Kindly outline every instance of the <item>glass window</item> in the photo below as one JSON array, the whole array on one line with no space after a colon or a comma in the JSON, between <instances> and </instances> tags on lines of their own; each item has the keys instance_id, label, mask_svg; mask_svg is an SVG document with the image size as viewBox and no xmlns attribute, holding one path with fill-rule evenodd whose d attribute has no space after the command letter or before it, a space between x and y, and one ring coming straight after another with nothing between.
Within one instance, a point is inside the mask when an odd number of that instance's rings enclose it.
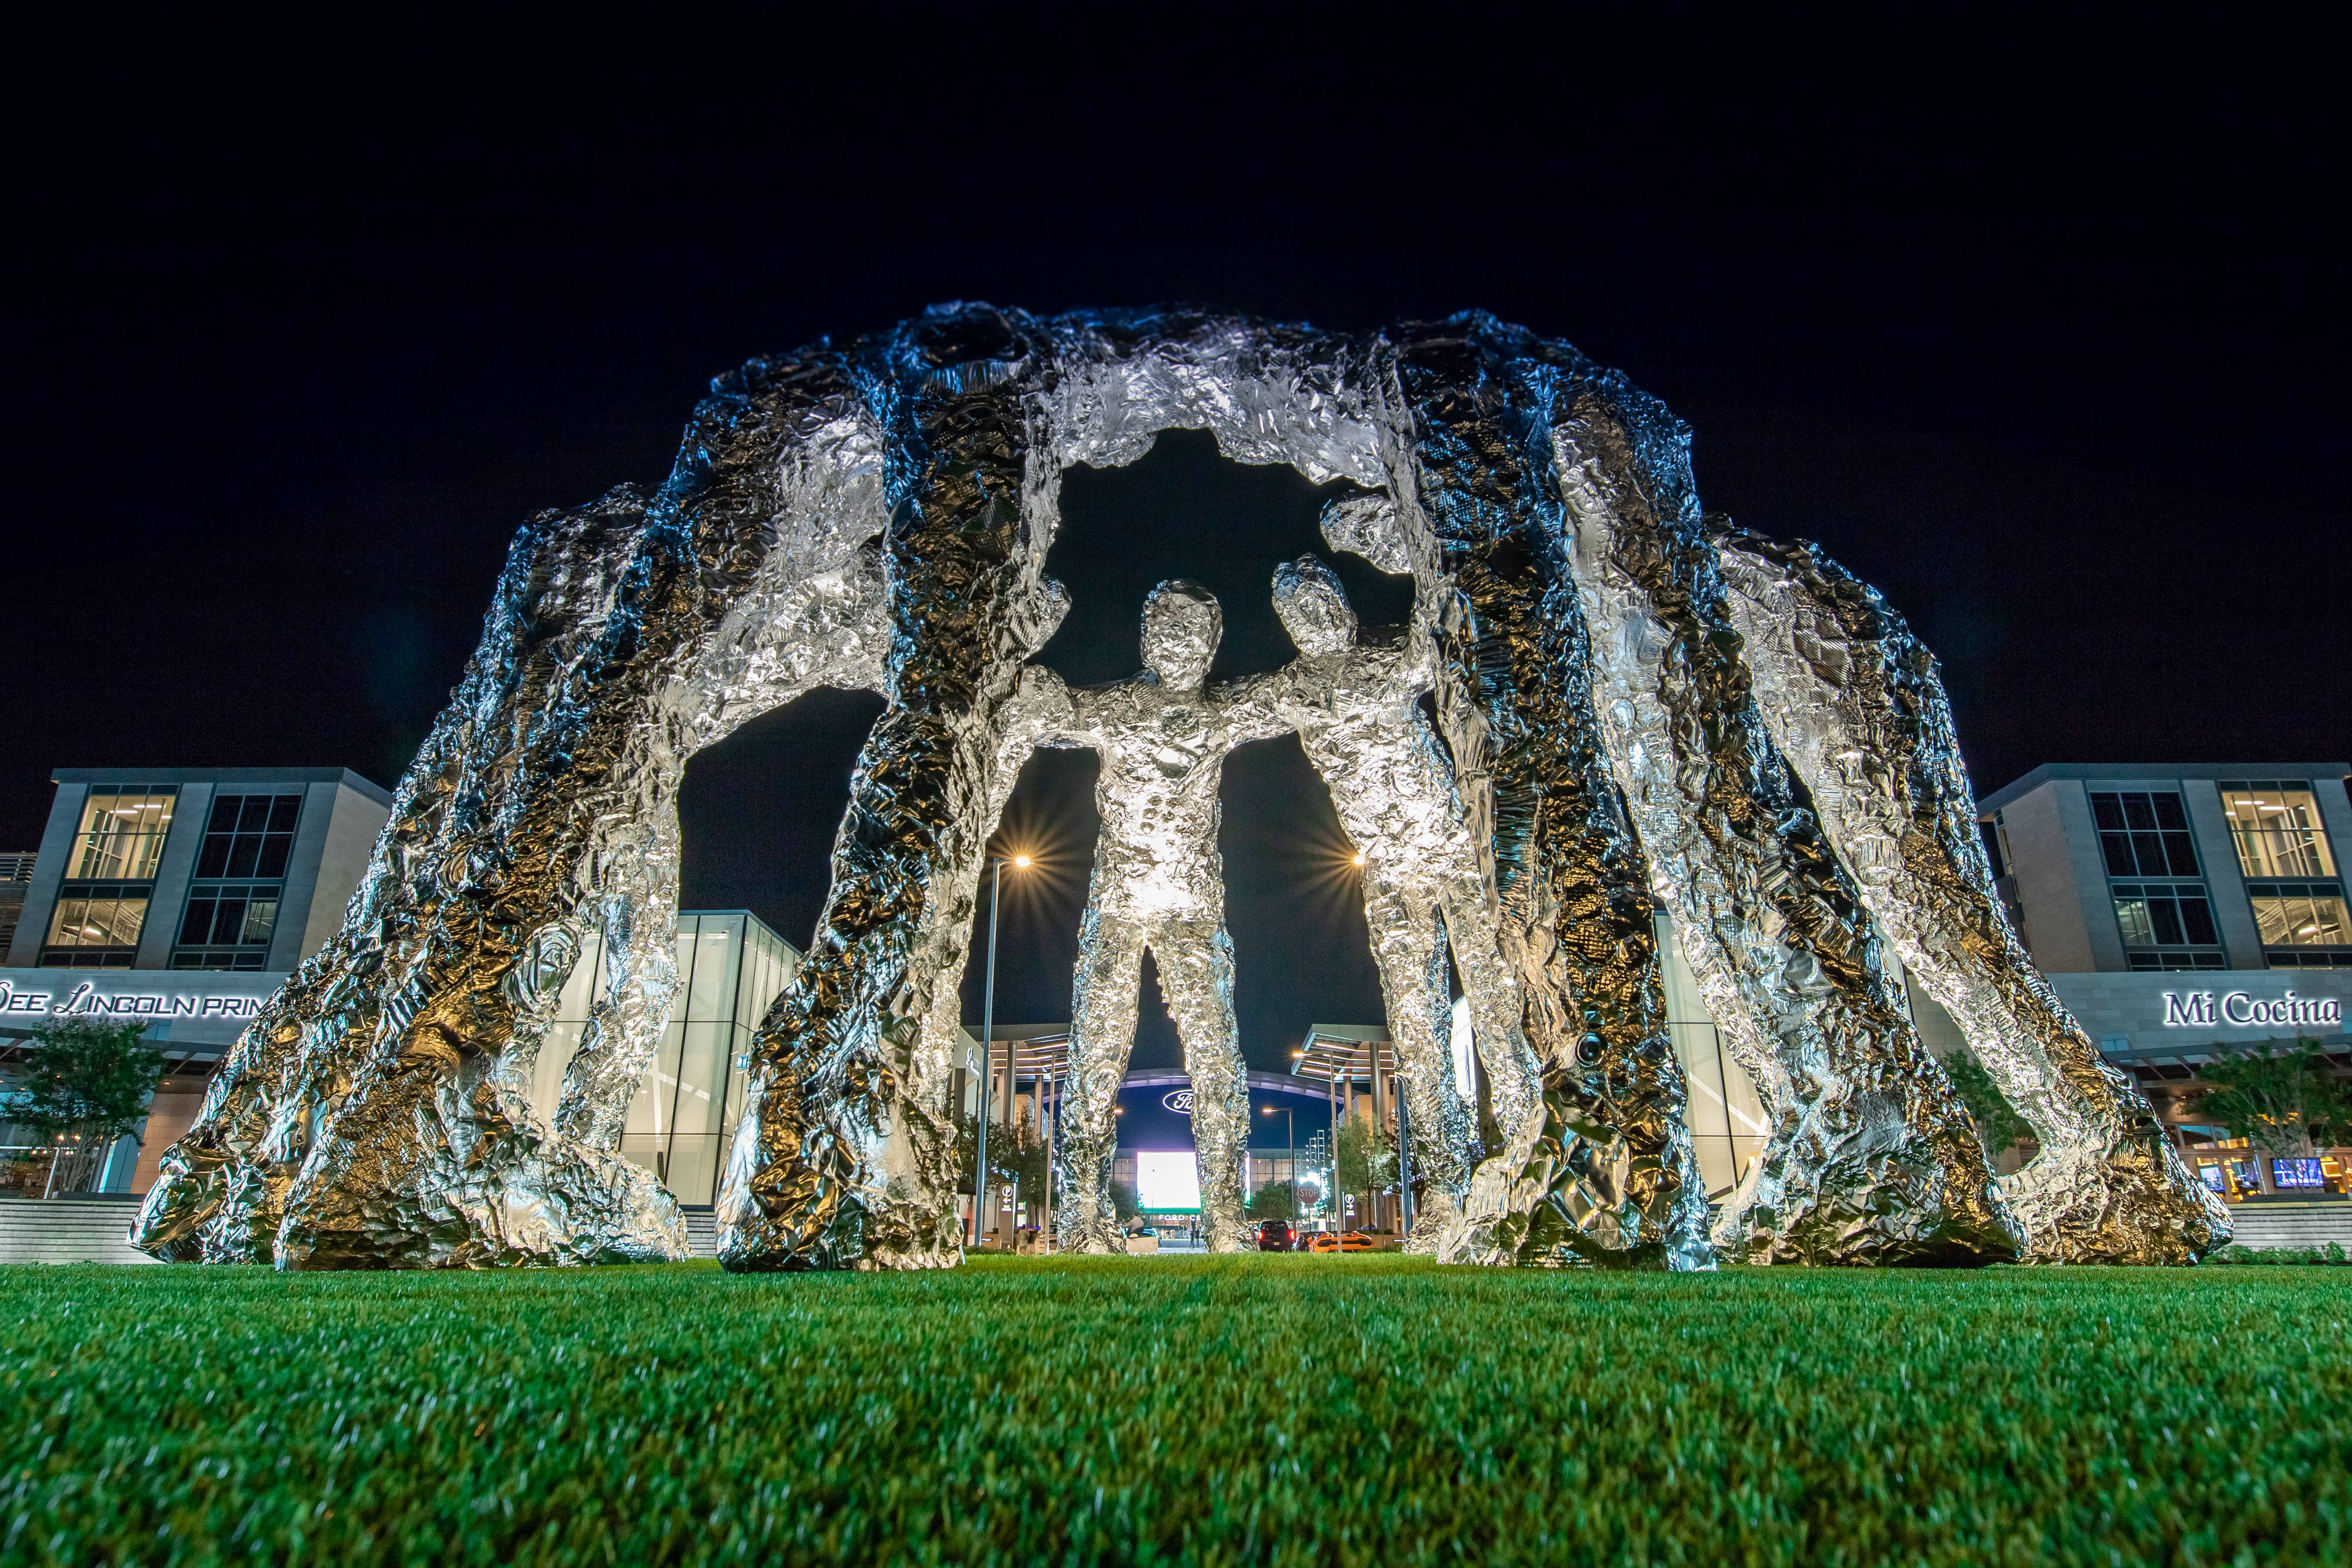
<instances>
[{"instance_id":1,"label":"glass window","mask_svg":"<svg viewBox=\"0 0 2352 1568\"><path fill-rule=\"evenodd\" d=\"M257 969L263 967L264 953L273 935L280 897L280 886L274 884L201 884L192 887L180 928L172 967L185 969Z\"/></svg>"},{"instance_id":2,"label":"glass window","mask_svg":"<svg viewBox=\"0 0 2352 1568\"><path fill-rule=\"evenodd\" d=\"M2090 799L2108 873L2111 876L2198 876L2200 873L2181 798L2177 792L2091 793Z\"/></svg>"},{"instance_id":3,"label":"glass window","mask_svg":"<svg viewBox=\"0 0 2352 1568\"><path fill-rule=\"evenodd\" d=\"M2159 950L2133 950L2126 955L2128 968L2134 971L2220 970L2227 967L2224 956L2220 951Z\"/></svg>"},{"instance_id":4,"label":"glass window","mask_svg":"<svg viewBox=\"0 0 2352 1568\"><path fill-rule=\"evenodd\" d=\"M211 804L196 870L197 883L191 887L172 962L176 969L256 970L265 967L266 950L273 937L293 835L300 814L301 794L217 794Z\"/></svg>"},{"instance_id":5,"label":"glass window","mask_svg":"<svg viewBox=\"0 0 2352 1568\"><path fill-rule=\"evenodd\" d=\"M2243 873L2248 877L2333 877L2336 873L2331 849L2308 781L2222 781L2219 786Z\"/></svg>"},{"instance_id":6,"label":"glass window","mask_svg":"<svg viewBox=\"0 0 2352 1568\"><path fill-rule=\"evenodd\" d=\"M142 932L149 901L149 890L143 886L99 885L74 888L60 894L41 962L48 967L128 967Z\"/></svg>"},{"instance_id":7,"label":"glass window","mask_svg":"<svg viewBox=\"0 0 2352 1568\"><path fill-rule=\"evenodd\" d=\"M172 816L176 795L173 789L133 786L94 786L86 799L75 855L68 874L68 880L152 881Z\"/></svg>"},{"instance_id":8,"label":"glass window","mask_svg":"<svg viewBox=\"0 0 2352 1568\"><path fill-rule=\"evenodd\" d=\"M2347 929L2345 899L2337 883L2249 883L2248 891L2263 942L2267 946L2315 946L2352 945L2352 929Z\"/></svg>"},{"instance_id":9,"label":"glass window","mask_svg":"<svg viewBox=\"0 0 2352 1568\"><path fill-rule=\"evenodd\" d=\"M283 878L289 860L294 830L299 815L301 795L296 793L277 795L222 795L215 797L195 873L201 878Z\"/></svg>"},{"instance_id":10,"label":"glass window","mask_svg":"<svg viewBox=\"0 0 2352 1568\"><path fill-rule=\"evenodd\" d=\"M2205 889L2201 883L2116 883L2112 889L2119 925L2126 947L2191 945L2219 946L2220 940Z\"/></svg>"}]
</instances>

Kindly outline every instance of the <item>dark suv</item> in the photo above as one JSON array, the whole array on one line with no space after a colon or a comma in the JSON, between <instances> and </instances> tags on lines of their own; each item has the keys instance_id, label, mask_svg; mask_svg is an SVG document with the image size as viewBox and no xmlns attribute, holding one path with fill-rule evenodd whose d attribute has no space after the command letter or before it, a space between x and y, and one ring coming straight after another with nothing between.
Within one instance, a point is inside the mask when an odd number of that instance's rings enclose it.
<instances>
[{"instance_id":1,"label":"dark suv","mask_svg":"<svg viewBox=\"0 0 2352 1568\"><path fill-rule=\"evenodd\" d=\"M1293 1238L1291 1227L1286 1220L1276 1218L1263 1221L1258 1233L1258 1247L1261 1251L1272 1252L1287 1251L1292 1248Z\"/></svg>"}]
</instances>

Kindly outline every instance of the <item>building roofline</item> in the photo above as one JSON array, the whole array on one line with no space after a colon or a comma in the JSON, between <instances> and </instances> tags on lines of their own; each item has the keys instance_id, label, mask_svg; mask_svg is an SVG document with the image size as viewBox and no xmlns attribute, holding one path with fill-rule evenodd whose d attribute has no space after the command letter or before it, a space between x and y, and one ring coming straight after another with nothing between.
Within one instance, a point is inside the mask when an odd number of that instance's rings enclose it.
<instances>
[{"instance_id":1,"label":"building roofline","mask_svg":"<svg viewBox=\"0 0 2352 1568\"><path fill-rule=\"evenodd\" d=\"M52 769L53 783L146 783L167 784L201 783L338 783L389 810L393 803L392 792L346 768L168 768L149 767L93 768L75 768Z\"/></svg>"},{"instance_id":2,"label":"building roofline","mask_svg":"<svg viewBox=\"0 0 2352 1568\"><path fill-rule=\"evenodd\" d=\"M741 915L751 925L757 926L772 939L793 954L796 962L805 962L805 953L778 933L755 913L742 908L698 907L679 910L677 917L681 920L689 916Z\"/></svg>"},{"instance_id":3,"label":"building roofline","mask_svg":"<svg viewBox=\"0 0 2352 1568\"><path fill-rule=\"evenodd\" d=\"M2093 781L2105 780L2263 779L2343 779L2352 774L2352 764L2342 762L2269 762L2225 763L2054 763L2042 765L2011 783L1979 799L1976 809L1979 819L1990 815L2048 783L2063 779Z\"/></svg>"}]
</instances>

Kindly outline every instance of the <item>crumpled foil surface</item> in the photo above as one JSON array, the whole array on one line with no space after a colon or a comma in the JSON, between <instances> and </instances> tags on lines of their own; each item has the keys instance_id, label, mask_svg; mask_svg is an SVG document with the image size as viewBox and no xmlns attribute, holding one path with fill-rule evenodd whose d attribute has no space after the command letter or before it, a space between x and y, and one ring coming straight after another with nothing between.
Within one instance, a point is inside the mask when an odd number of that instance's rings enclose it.
<instances>
[{"instance_id":1,"label":"crumpled foil surface","mask_svg":"<svg viewBox=\"0 0 2352 1568\"><path fill-rule=\"evenodd\" d=\"M1055 1220L1062 1247L1093 1253L1121 1249L1109 1187L1117 1142L1116 1101L1135 1040L1142 956L1150 950L1190 1074L1204 1244L1214 1252L1248 1249L1244 1168L1249 1127L1247 1087L1234 1010L1234 948L1224 925L1219 790L1223 758L1238 746L1284 733L1268 677L1203 686L1223 625L1215 599L1198 585L1178 580L1156 588L1142 619L1143 674L1106 686L1068 690L1045 668L1032 669L1024 688L1057 711L1041 713L1034 741L1046 746L1093 747L1102 759L1095 795L1100 821L1075 977L1071 1033L1056 1155L1069 1183Z\"/></svg>"},{"instance_id":2,"label":"crumpled foil surface","mask_svg":"<svg viewBox=\"0 0 2352 1568\"><path fill-rule=\"evenodd\" d=\"M1820 818L1865 902L1919 986L1950 1015L2000 1091L2033 1127L2040 1153L2000 1185L2038 1260L2066 1263L2166 1264L2190 1262L2231 1237L2227 1209L2190 1172L2133 1081L2105 1061L2027 957L1994 886L1937 663L1881 596L1807 543L1784 543L1725 527L1712 531L1762 715L1777 744L1805 778Z\"/></svg>"},{"instance_id":3,"label":"crumpled foil surface","mask_svg":"<svg viewBox=\"0 0 2352 1568\"><path fill-rule=\"evenodd\" d=\"M1591 632L1597 703L1616 770L1685 956L1728 1049L1753 1079L1772 1125L1763 1148L1722 1210L1713 1233L1719 1252L1748 1262L1969 1264L2020 1257L2023 1238L1998 1196L1968 1113L1922 1042L1883 960L1880 938L1759 712L1711 543L1701 528L1683 426L1629 387L1592 388L1563 375L1549 400L1559 483L1570 520L1570 566Z\"/></svg>"},{"instance_id":4,"label":"crumpled foil surface","mask_svg":"<svg viewBox=\"0 0 2352 1568\"><path fill-rule=\"evenodd\" d=\"M1517 991L1500 959L1476 849L1443 748L1417 702L1434 679L1433 647L1417 625L1403 642L1360 642L1357 620L1335 572L1312 556L1277 568L1273 589L1277 612L1301 656L1280 683L1281 713L1329 790L1339 822L1363 860L1357 872L1396 1058L1395 1080L1403 1096L1417 1202L1408 1251L1432 1253L1459 1221L1461 1204L1482 1150L1474 1106L1465 1105L1455 1083L1451 1046L1452 1002L1448 980L1449 925L1463 925L1461 976L1479 1029L1488 1041L1498 1117L1514 1126L1527 1120L1538 1092L1534 1064L1520 1030Z\"/></svg>"},{"instance_id":5,"label":"crumpled foil surface","mask_svg":"<svg viewBox=\"0 0 2352 1568\"><path fill-rule=\"evenodd\" d=\"M1541 345L1478 314L1400 331L1396 378L1411 419L1412 463L1393 491L1406 549L1415 559L1441 659L1434 705L1483 862L1482 903L1519 994L1521 1029L1542 1070L1536 1112L1495 1130L1503 1147L1475 1173L1459 1228L1441 1241L1447 1261L1697 1268L1710 1264L1705 1190L1685 1120L1685 1086L1668 1030L1646 861L1620 793L1595 708L1591 643L1562 544L1564 516L1551 476L1551 433L1523 363ZM1478 1041L1488 1071L1499 1053Z\"/></svg>"},{"instance_id":6,"label":"crumpled foil surface","mask_svg":"<svg viewBox=\"0 0 2352 1568\"><path fill-rule=\"evenodd\" d=\"M342 929L264 1007L217 1075L197 1124L168 1153L132 1238L159 1256L325 1268L577 1262L682 1256L677 1206L615 1145L672 999L679 779L688 756L817 685L877 690L887 703L855 770L824 912L803 967L758 1029L721 1195L721 1254L730 1269L940 1267L961 1259L949 1113L956 1003L987 841L1028 747L1072 714L1109 759L1170 694L1067 693L1024 668L1058 625L1066 601L1043 571L1067 467L1131 463L1167 428L1209 430L1226 455L1353 486L1325 517L1327 541L1416 580L1408 665L1424 644L1434 726L1343 734L1316 716L1323 768L1363 835L1423 837L1447 869L1393 860L1399 932L1381 966L1402 1038L1432 1007L1446 956L1476 1001L1491 1145L1437 1242L1456 1261L1705 1267L1711 1256L1658 983L1653 901L1669 910L1712 1009L1778 1119L1768 1151L1714 1233L1727 1256L1757 1260L1966 1262L2016 1254L2019 1235L1961 1112L1891 989L1862 897L1798 774L1824 763L1774 742L1672 418L1573 350L1476 315L1358 336L1188 311L1085 311L1052 318L955 304L874 337L754 362L712 384L664 486L534 518L517 536L473 662L408 774ZM1182 979L1188 1031L1230 1040L1231 956L1199 864L1173 833L1106 841L1088 915L1103 1007L1116 1014L1118 967L1149 945ZM2163 1256L2192 1255L2213 1235L2179 1218L2169 1166L2131 1186L2121 1150L2151 1147L2136 1124L2106 1138L2095 1198L2039 1176L2019 1201L2103 1218L2051 1222ZM1103 1063L1074 1052L1061 1172L1082 1243L1101 1240ZM593 932L604 938L593 1013L551 1125L526 1100L557 996ZM2014 1092L2042 1114L2110 1115L2042 1022ZM1223 1059L1195 1059L1205 1169L1237 1157L1244 1129L1217 1130ZM1965 939L1896 881L1879 919L1927 952ZM1969 958L2015 1014L2045 991L2011 943ZM1202 696L1233 709L1291 706L1312 655L1281 675ZM1175 773L1214 772L1213 747L1255 728L1222 719L1189 737ZM1341 694L1392 685L1367 640L1326 683ZM1398 800L1374 800L1357 781L1370 747ZM1464 1128L1440 1103L1429 1124L1452 1145ZM1129 843L1171 859L1122 862Z\"/></svg>"}]
</instances>

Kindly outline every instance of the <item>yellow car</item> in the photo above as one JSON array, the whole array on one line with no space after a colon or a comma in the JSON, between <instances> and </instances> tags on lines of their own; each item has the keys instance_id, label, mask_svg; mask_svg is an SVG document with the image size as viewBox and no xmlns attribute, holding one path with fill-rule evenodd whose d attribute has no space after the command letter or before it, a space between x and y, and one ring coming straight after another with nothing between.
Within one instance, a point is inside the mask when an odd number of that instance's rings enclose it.
<instances>
[{"instance_id":1,"label":"yellow car","mask_svg":"<svg viewBox=\"0 0 2352 1568\"><path fill-rule=\"evenodd\" d=\"M1318 1233L1311 1239L1308 1249L1314 1253L1349 1253L1372 1250L1374 1244L1370 1237L1360 1231L1351 1230L1339 1234Z\"/></svg>"}]
</instances>

